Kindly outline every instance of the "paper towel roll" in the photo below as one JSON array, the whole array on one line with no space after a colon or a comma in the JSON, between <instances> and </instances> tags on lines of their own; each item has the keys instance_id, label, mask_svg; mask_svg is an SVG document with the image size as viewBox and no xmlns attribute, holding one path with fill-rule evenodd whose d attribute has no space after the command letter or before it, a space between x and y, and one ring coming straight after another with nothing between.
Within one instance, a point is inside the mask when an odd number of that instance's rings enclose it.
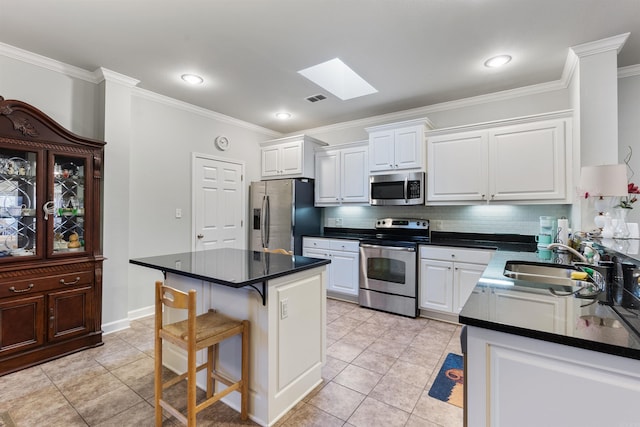
<instances>
[{"instance_id":1,"label":"paper towel roll","mask_svg":"<svg viewBox=\"0 0 640 427\"><path fill-rule=\"evenodd\" d=\"M568 219L564 218L560 218L557 222L557 242L567 245L569 244L568 239L569 226Z\"/></svg>"}]
</instances>

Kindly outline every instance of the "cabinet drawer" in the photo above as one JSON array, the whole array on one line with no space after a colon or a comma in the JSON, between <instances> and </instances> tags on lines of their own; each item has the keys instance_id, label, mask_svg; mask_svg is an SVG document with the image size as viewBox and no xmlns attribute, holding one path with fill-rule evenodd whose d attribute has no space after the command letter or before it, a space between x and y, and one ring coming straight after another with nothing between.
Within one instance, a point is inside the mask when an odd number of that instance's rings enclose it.
<instances>
[{"instance_id":1,"label":"cabinet drawer","mask_svg":"<svg viewBox=\"0 0 640 427\"><path fill-rule=\"evenodd\" d=\"M331 242L329 239L319 238L306 238L306 236L303 240L303 246L308 248L321 249L331 249Z\"/></svg>"},{"instance_id":2,"label":"cabinet drawer","mask_svg":"<svg viewBox=\"0 0 640 427\"><path fill-rule=\"evenodd\" d=\"M441 246L432 246L424 245L420 247L420 258L427 259L432 259L446 261L465 262L470 263L485 264L489 263L494 253L494 250L487 250L463 248L457 248Z\"/></svg>"},{"instance_id":3,"label":"cabinet drawer","mask_svg":"<svg viewBox=\"0 0 640 427\"><path fill-rule=\"evenodd\" d=\"M337 251L350 252L355 252L355 253L359 252L359 241L346 240L342 239L337 239L335 240L331 240L330 243L331 244L330 249Z\"/></svg>"},{"instance_id":4,"label":"cabinet drawer","mask_svg":"<svg viewBox=\"0 0 640 427\"><path fill-rule=\"evenodd\" d=\"M49 276L23 280L7 281L0 283L0 298L11 297L36 293L64 287L66 286L85 285L92 284L94 275L92 271L81 271Z\"/></svg>"}]
</instances>

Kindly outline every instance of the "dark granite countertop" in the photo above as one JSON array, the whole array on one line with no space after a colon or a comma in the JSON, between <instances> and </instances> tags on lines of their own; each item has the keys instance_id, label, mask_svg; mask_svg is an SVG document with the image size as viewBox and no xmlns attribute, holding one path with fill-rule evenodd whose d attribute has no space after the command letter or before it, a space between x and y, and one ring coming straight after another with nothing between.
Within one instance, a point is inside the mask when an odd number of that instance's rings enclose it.
<instances>
[{"instance_id":1,"label":"dark granite countertop","mask_svg":"<svg viewBox=\"0 0 640 427\"><path fill-rule=\"evenodd\" d=\"M596 300L570 296L554 297L548 289L552 288L559 292L569 292L579 289L575 286L553 285L514 279L504 276L505 263L511 260L539 263L567 263L567 259L543 259L535 252L518 252L498 250L491 261L459 316L459 321L465 324L562 344L636 359L640 359L640 338L606 302L604 293L600 294ZM559 306L554 315L550 314L549 306L557 302ZM546 317L546 324L540 320ZM514 317L513 313L521 313Z\"/></svg>"},{"instance_id":2,"label":"dark granite countertop","mask_svg":"<svg viewBox=\"0 0 640 427\"><path fill-rule=\"evenodd\" d=\"M617 306L616 311L610 306L598 301L593 304L581 307L594 300L571 297L556 297L551 294L549 287L561 293L578 289L570 286L543 284L509 278L503 275L506 262L510 260L540 263L570 264L574 259L567 253L558 253L551 256L551 252L539 253L533 236L505 234L462 233L432 231L430 245L436 245L485 249L496 249L494 256L459 316L460 323L523 336L636 359L640 359L640 338L638 332L625 323ZM358 240L369 238L376 231L341 228L325 228L324 233L316 237L339 238ZM613 241L601 242L605 247L620 255L640 261L638 241ZM546 319L551 327L541 326L537 316L548 316L550 311L541 311L540 302L547 307L556 300L563 309L559 309L556 317ZM521 313L517 318L501 315L498 307L513 313ZM598 299L605 299L603 293Z\"/></svg>"},{"instance_id":3,"label":"dark granite countertop","mask_svg":"<svg viewBox=\"0 0 640 427\"><path fill-rule=\"evenodd\" d=\"M130 259L130 263L137 265L183 276L202 280L221 285L238 288L268 281L283 276L329 264L329 260L318 259L305 257L245 250L224 248L202 251L171 254L142 258Z\"/></svg>"}]
</instances>

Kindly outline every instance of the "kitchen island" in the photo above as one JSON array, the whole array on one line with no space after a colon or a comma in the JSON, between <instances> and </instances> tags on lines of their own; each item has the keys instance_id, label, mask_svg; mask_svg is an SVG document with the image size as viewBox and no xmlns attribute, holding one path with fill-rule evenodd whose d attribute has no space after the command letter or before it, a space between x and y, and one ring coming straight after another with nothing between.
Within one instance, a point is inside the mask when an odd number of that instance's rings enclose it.
<instances>
[{"instance_id":1,"label":"kitchen island","mask_svg":"<svg viewBox=\"0 0 640 427\"><path fill-rule=\"evenodd\" d=\"M605 293L600 294L597 299L568 296L553 296L550 287L558 294L569 293L578 290L577 285L542 283L506 277L504 271L508 261L554 263L557 259L543 260L534 252L497 251L460 314L460 322L466 324L465 375L465 418L468 426L535 426L546 425L579 426L613 426L636 425L638 418L633 402L640 399L640 338L632 326L624 321L620 307L609 305Z\"/></svg>"},{"instance_id":2,"label":"kitchen island","mask_svg":"<svg viewBox=\"0 0 640 427\"><path fill-rule=\"evenodd\" d=\"M165 284L184 291L194 288L197 292L198 314L214 309L236 319L247 319L251 322L250 349L249 415L257 424L271 426L322 381L321 368L326 358L326 266L330 261L297 256L225 248L204 251L173 254L129 260L133 264L163 272ZM233 378L240 377L240 337L233 337L220 344L218 365L222 372ZM167 345L163 354L165 366L176 372L184 372L186 368L186 356L180 349ZM230 406L239 411L241 397L235 392L222 399ZM184 314L168 309L164 314L164 322L173 322L184 319ZM205 376L198 376L198 385L204 389ZM197 363L202 363L206 355L200 353ZM149 292L154 292L153 283L149 283Z\"/></svg>"}]
</instances>

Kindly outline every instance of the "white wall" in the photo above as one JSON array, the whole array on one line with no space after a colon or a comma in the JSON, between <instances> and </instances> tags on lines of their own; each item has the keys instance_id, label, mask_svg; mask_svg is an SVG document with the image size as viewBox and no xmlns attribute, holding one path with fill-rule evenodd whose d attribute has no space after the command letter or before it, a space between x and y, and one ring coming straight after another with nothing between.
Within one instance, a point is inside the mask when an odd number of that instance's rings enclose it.
<instances>
[{"instance_id":1,"label":"white wall","mask_svg":"<svg viewBox=\"0 0 640 427\"><path fill-rule=\"evenodd\" d=\"M66 128L79 135L92 138L99 138L101 133L95 101L98 96L99 88L94 82L71 77L65 74L29 64L19 60L4 56L0 53L0 95L7 99L15 99L32 104ZM85 72L87 78L91 78L91 73Z\"/></svg>"},{"instance_id":2,"label":"white wall","mask_svg":"<svg viewBox=\"0 0 640 427\"><path fill-rule=\"evenodd\" d=\"M251 181L260 179L260 159L259 142L273 138L274 134L248 125L234 124L220 118L216 114L140 90L135 90L133 99L132 114L134 119L130 154L131 158L130 185L131 194L130 209L130 258L145 257L162 254L186 252L191 250L192 227L191 194L191 156L193 152L208 154L221 158L245 162L245 181L247 188ZM130 265L129 310L133 311L153 304L152 286L155 280L162 279L160 272ZM214 138L224 134L230 141L230 148L223 152L214 147ZM175 208L182 208L182 218L175 219Z\"/></svg>"},{"instance_id":3,"label":"white wall","mask_svg":"<svg viewBox=\"0 0 640 427\"><path fill-rule=\"evenodd\" d=\"M640 184L640 67L636 67L637 69L636 74L631 76L618 79L618 93L619 127L618 131L619 143L619 153L618 151L619 162L623 162L624 158L628 152L629 146L632 147L633 153L630 163L634 175L630 177L630 181L634 182L636 185ZM640 201L635 203L635 207L631 211L628 216L629 222L640 222Z\"/></svg>"}]
</instances>

